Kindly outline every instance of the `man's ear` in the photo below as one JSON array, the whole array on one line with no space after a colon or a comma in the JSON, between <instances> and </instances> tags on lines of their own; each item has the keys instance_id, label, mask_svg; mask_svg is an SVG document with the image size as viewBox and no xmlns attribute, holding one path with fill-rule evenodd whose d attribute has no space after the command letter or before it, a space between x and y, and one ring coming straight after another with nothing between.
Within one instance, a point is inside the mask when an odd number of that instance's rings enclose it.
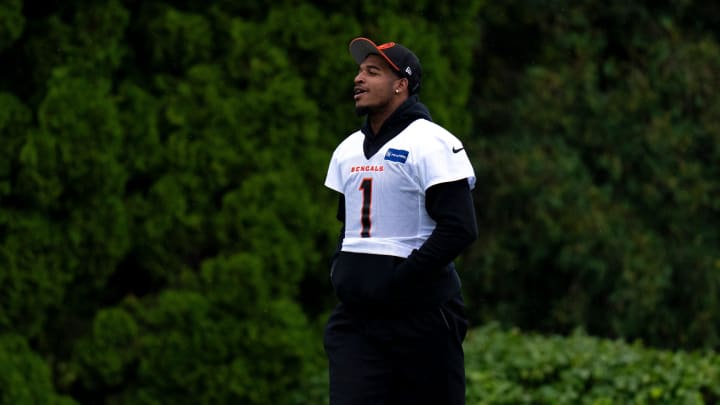
<instances>
[{"instance_id":1,"label":"man's ear","mask_svg":"<svg viewBox=\"0 0 720 405\"><path fill-rule=\"evenodd\" d=\"M406 90L408 90L408 88L409 82L407 78L400 78L395 88L395 89L399 91L396 93L401 93Z\"/></svg>"}]
</instances>

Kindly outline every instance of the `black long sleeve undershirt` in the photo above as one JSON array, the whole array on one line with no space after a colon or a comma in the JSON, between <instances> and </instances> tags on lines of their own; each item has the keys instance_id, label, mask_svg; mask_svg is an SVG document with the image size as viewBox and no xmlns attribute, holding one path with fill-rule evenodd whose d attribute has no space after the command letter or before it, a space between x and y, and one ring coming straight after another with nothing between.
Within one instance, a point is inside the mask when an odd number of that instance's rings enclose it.
<instances>
[{"instance_id":1,"label":"black long sleeve undershirt","mask_svg":"<svg viewBox=\"0 0 720 405\"><path fill-rule=\"evenodd\" d=\"M406 261L398 266L397 272L400 279L410 275L426 275L444 268L451 262L478 237L478 232L472 196L466 178L453 182L443 183L430 187L426 192L426 209L431 218L436 221L435 229L421 247L413 251Z\"/></svg>"},{"instance_id":2,"label":"black long sleeve undershirt","mask_svg":"<svg viewBox=\"0 0 720 405\"><path fill-rule=\"evenodd\" d=\"M397 271L400 278L413 274L427 274L445 267L451 262L478 237L478 232L472 195L466 178L456 181L438 184L431 187L426 191L426 209L429 215L437 224L430 236L420 248L414 250L408 258L403 263L399 265ZM340 193L339 197L337 217L343 224L334 258L340 252L344 234L345 206L344 196Z\"/></svg>"}]
</instances>

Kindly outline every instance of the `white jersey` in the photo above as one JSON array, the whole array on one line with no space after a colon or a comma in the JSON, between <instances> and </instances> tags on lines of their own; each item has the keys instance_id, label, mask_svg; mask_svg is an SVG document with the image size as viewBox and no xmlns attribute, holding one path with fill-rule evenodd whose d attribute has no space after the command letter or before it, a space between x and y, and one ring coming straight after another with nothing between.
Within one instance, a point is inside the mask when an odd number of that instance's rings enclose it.
<instances>
[{"instance_id":1,"label":"white jersey","mask_svg":"<svg viewBox=\"0 0 720 405\"><path fill-rule=\"evenodd\" d=\"M435 123L424 119L417 119L385 144L369 160L364 156L363 149L364 135L360 130L352 134L337 147L332 156L324 185L343 194L345 198L345 232L341 251L408 257L413 250L419 248L434 230L436 223L427 213L425 205L425 192L430 186L467 178L471 190L475 185L475 176L473 168L461 143L456 137Z\"/></svg>"}]
</instances>

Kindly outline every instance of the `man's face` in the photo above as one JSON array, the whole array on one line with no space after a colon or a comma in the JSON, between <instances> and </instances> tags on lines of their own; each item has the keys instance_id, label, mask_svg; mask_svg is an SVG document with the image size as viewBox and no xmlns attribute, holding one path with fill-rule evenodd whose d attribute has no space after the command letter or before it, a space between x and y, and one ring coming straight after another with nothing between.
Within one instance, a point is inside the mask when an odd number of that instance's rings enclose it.
<instances>
[{"instance_id":1,"label":"man's face","mask_svg":"<svg viewBox=\"0 0 720 405\"><path fill-rule=\"evenodd\" d=\"M393 72L385 60L380 55L370 55L359 65L359 70L354 80L354 96L356 111L361 114L384 109L389 107L394 96L395 85L400 78Z\"/></svg>"}]
</instances>

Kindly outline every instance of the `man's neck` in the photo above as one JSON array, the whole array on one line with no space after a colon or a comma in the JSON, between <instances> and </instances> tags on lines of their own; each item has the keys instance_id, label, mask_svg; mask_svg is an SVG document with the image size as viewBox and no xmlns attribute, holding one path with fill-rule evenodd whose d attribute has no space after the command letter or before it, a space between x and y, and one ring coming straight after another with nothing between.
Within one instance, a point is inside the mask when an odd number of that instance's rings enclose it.
<instances>
[{"instance_id":1,"label":"man's neck","mask_svg":"<svg viewBox=\"0 0 720 405\"><path fill-rule=\"evenodd\" d=\"M392 113L392 111L388 112L381 112L383 113L375 112L368 114L368 119L373 135L377 135L381 128L383 124Z\"/></svg>"},{"instance_id":2,"label":"man's neck","mask_svg":"<svg viewBox=\"0 0 720 405\"><path fill-rule=\"evenodd\" d=\"M377 135L380 130L385 122L403 103L407 98L401 98L403 99L398 99L393 103L385 108L368 112L368 119L373 135Z\"/></svg>"}]
</instances>

